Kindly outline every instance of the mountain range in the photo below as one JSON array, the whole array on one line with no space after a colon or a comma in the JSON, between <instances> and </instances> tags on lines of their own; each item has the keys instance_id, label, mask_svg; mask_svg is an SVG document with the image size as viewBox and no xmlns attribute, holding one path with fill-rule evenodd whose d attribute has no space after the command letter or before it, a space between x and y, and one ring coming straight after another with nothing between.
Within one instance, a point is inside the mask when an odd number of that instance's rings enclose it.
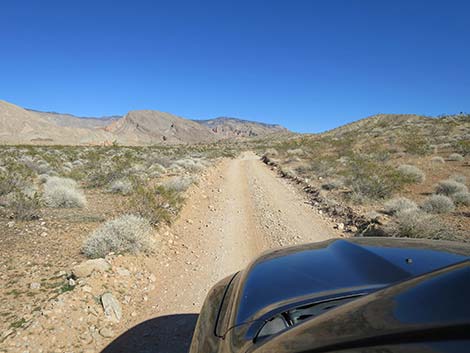
<instances>
[{"instance_id":1,"label":"mountain range","mask_svg":"<svg viewBox=\"0 0 470 353\"><path fill-rule=\"evenodd\" d=\"M239 138L247 138L272 134L290 132L285 128L279 125L262 123L226 117L204 120L191 120L168 113L152 110L139 110L131 111L123 116L87 117L78 117L73 115L53 112L46 112L23 108L5 101L0 101L0 144L45 144L68 145L109 145L115 143L123 145L181 144L209 143L224 139Z\"/></svg>"}]
</instances>

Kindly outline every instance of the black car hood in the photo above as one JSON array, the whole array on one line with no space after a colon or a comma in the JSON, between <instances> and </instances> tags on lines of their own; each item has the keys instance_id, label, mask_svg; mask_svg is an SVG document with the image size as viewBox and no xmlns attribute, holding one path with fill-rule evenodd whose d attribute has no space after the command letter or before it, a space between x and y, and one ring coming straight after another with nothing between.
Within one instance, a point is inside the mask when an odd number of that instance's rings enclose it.
<instances>
[{"instance_id":1,"label":"black car hood","mask_svg":"<svg viewBox=\"0 0 470 353\"><path fill-rule=\"evenodd\" d=\"M468 352L470 340L470 306L467 301L470 296L470 261L467 260L390 286L351 302L305 322L266 341L258 347L254 346L250 352L262 353L275 352L281 353L346 351L368 352Z\"/></svg>"},{"instance_id":2,"label":"black car hood","mask_svg":"<svg viewBox=\"0 0 470 353\"><path fill-rule=\"evenodd\" d=\"M330 293L359 290L363 288L380 288L419 275L466 260L470 254L470 247L460 243L430 241L426 240L407 240L384 238L356 238L347 240L333 240L284 249L268 253L260 257L244 271L240 284L236 318L234 324L238 325L258 319L264 313L281 304L297 298L326 295Z\"/></svg>"}]
</instances>

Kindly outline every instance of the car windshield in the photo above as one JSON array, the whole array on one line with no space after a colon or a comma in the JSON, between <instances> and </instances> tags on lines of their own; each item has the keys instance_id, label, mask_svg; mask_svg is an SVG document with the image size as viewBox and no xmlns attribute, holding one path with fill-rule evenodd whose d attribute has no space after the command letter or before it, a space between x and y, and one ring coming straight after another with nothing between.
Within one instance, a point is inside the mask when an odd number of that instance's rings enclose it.
<instances>
[{"instance_id":1,"label":"car windshield","mask_svg":"<svg viewBox=\"0 0 470 353\"><path fill-rule=\"evenodd\" d=\"M343 297L330 300L312 303L291 309L283 312L267 320L255 339L261 339L272 335L297 325L308 319L318 316L330 310L359 298L361 295L355 295L353 296Z\"/></svg>"}]
</instances>

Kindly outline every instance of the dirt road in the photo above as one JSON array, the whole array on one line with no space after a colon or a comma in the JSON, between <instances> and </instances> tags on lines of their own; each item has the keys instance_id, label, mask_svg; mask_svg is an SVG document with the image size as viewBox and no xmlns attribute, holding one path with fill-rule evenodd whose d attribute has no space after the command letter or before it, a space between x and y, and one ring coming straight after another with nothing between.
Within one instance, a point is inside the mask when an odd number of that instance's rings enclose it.
<instances>
[{"instance_id":1,"label":"dirt road","mask_svg":"<svg viewBox=\"0 0 470 353\"><path fill-rule=\"evenodd\" d=\"M336 236L331 224L327 224L306 201L303 195L269 169L252 153L247 153L236 159L227 160L211 170L190 193L187 203L179 219L172 228L173 239L169 240L161 268L157 270L159 286L149 296L149 307L144 309L136 320L142 322L113 342L104 352L186 352L198 313L207 292L215 282L244 267L256 256L266 250L282 246L323 240Z\"/></svg>"}]
</instances>

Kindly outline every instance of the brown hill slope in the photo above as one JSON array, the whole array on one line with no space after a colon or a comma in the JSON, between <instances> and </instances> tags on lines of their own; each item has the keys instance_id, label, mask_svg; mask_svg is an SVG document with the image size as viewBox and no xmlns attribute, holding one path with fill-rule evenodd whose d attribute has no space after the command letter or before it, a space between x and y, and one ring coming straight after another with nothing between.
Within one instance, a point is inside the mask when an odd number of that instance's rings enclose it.
<instances>
[{"instance_id":1,"label":"brown hill slope","mask_svg":"<svg viewBox=\"0 0 470 353\"><path fill-rule=\"evenodd\" d=\"M123 145L180 144L208 143L227 138L262 136L275 132L284 132L288 130L279 126L247 121L233 118L223 118L201 121L190 120L168 113L151 110L143 110L131 111L123 117L119 116L114 116L98 118L86 117L79 117L69 114L28 110L7 102L0 101L0 143L7 144L54 144L77 145L106 145L116 142Z\"/></svg>"},{"instance_id":2,"label":"brown hill slope","mask_svg":"<svg viewBox=\"0 0 470 353\"><path fill-rule=\"evenodd\" d=\"M113 136L104 130L60 126L35 112L29 111L5 101L0 101L0 143L9 144L65 144L70 145L99 144L108 141L112 141Z\"/></svg>"},{"instance_id":3,"label":"brown hill slope","mask_svg":"<svg viewBox=\"0 0 470 353\"><path fill-rule=\"evenodd\" d=\"M114 134L116 137L117 142L124 144L159 143L197 143L212 142L218 139L210 129L195 122L167 113L149 110L130 111L124 118L117 120L104 129Z\"/></svg>"}]
</instances>

